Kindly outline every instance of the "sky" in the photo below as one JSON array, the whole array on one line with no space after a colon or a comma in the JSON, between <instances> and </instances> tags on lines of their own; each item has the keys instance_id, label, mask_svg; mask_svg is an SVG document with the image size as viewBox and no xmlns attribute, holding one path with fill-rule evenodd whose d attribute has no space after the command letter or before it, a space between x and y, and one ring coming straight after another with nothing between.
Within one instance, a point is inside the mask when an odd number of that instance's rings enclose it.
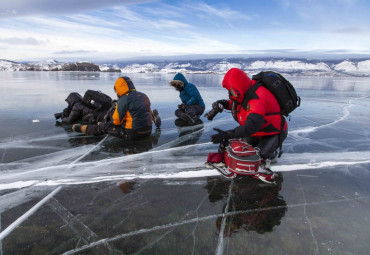
<instances>
[{"instance_id":1,"label":"sky","mask_svg":"<svg viewBox=\"0 0 370 255\"><path fill-rule=\"evenodd\" d=\"M347 55L370 56L370 1L366 0L231 0L223 1L187 0L183 1L169 0L0 0L0 58L15 61L40 61L50 59L65 61L81 60L98 61L153 57L206 55L210 56L225 55L236 56L242 54L250 56L272 56L295 57L319 55L342 56Z\"/></svg>"}]
</instances>

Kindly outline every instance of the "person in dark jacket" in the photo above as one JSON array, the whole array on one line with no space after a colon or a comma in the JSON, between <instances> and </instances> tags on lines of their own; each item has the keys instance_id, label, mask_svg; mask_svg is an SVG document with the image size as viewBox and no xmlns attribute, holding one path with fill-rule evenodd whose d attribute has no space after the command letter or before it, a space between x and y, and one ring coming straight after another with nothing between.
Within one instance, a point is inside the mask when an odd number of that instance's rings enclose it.
<instances>
[{"instance_id":1,"label":"person in dark jacket","mask_svg":"<svg viewBox=\"0 0 370 255\"><path fill-rule=\"evenodd\" d=\"M106 115L107 111L98 111L84 103L83 104L82 97L78 92L71 92L65 100L68 104L68 107L63 110L63 112L54 114L56 119L61 119L63 124L72 124L78 122L92 123L96 123L99 121L103 121L105 115Z\"/></svg>"},{"instance_id":2,"label":"person in dark jacket","mask_svg":"<svg viewBox=\"0 0 370 255\"><path fill-rule=\"evenodd\" d=\"M287 123L282 115L280 114L281 110L276 98L266 87L260 86L256 91L252 98L247 104L243 103L244 98L247 92L257 81L250 80L245 72L237 68L232 68L225 74L222 85L229 93L229 100L219 100L214 103L222 105L224 109L231 109L234 119L241 125L233 129L226 131L221 130L216 128L217 134L211 136L212 143L220 143L221 145L229 139L234 138L245 138L249 144L259 148L261 158L266 162L265 169L268 169L271 161L278 155L278 151L281 144L287 136L288 130Z\"/></svg>"},{"instance_id":3,"label":"person in dark jacket","mask_svg":"<svg viewBox=\"0 0 370 255\"><path fill-rule=\"evenodd\" d=\"M190 125L196 124L200 117L203 113L205 109L205 105L201 96L198 90L195 85L187 81L183 74L177 73L174 77L172 81L170 81L170 85L174 87L178 91L181 93L179 94L182 104L178 105L178 109L175 111L175 115L186 122Z\"/></svg>"},{"instance_id":4,"label":"person in dark jacket","mask_svg":"<svg viewBox=\"0 0 370 255\"><path fill-rule=\"evenodd\" d=\"M76 132L81 132L89 135L98 136L105 134L110 134L116 137L121 138L126 140L143 138L151 135L152 129L152 122L154 122L157 127L160 127L160 118L156 109L152 111L150 107L151 103L148 97L144 93L136 91L135 87L130 78L128 77L119 77L115 83L114 88L118 98L116 107L111 117L111 121L100 123L97 125L78 125L76 124L72 126L72 130Z\"/></svg>"}]
</instances>

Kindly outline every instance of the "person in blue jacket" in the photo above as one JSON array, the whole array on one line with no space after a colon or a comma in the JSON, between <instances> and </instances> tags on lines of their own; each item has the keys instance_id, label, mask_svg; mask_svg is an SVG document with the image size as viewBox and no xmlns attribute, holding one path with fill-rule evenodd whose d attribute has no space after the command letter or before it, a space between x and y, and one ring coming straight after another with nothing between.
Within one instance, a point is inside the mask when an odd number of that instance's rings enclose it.
<instances>
[{"instance_id":1,"label":"person in blue jacket","mask_svg":"<svg viewBox=\"0 0 370 255\"><path fill-rule=\"evenodd\" d=\"M170 85L174 87L178 91L181 93L179 95L183 104L178 105L178 109L174 112L176 116L190 125L196 124L200 117L203 113L205 109L205 105L201 96L198 90L195 85L187 81L183 74L177 73L174 77L172 81L170 81Z\"/></svg>"}]
</instances>

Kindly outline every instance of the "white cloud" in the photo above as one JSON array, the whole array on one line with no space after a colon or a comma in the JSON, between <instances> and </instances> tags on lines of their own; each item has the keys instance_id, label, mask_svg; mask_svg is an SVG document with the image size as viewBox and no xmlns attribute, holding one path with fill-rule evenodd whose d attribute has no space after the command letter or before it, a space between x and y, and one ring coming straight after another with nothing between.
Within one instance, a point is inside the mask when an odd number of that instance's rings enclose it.
<instances>
[{"instance_id":1,"label":"white cloud","mask_svg":"<svg viewBox=\"0 0 370 255\"><path fill-rule=\"evenodd\" d=\"M154 27L159 29L168 28L177 28L175 29L184 28L190 28L191 26L187 24L175 21L167 20L160 20L158 21L153 23L153 25Z\"/></svg>"},{"instance_id":2,"label":"white cloud","mask_svg":"<svg viewBox=\"0 0 370 255\"><path fill-rule=\"evenodd\" d=\"M199 2L198 4L188 5L187 7L190 9L195 10L201 13L207 17L210 16L215 16L224 19L246 19L251 20L252 18L240 12L232 10L228 8L221 8L219 9L211 6L203 2Z\"/></svg>"},{"instance_id":3,"label":"white cloud","mask_svg":"<svg viewBox=\"0 0 370 255\"><path fill-rule=\"evenodd\" d=\"M69 55L74 54L72 55L80 54L95 53L98 51L90 51L84 50L80 50L66 51L64 50L62 51L52 53L54 54Z\"/></svg>"},{"instance_id":4,"label":"white cloud","mask_svg":"<svg viewBox=\"0 0 370 255\"><path fill-rule=\"evenodd\" d=\"M331 30L332 33L347 34L366 34L370 35L369 30L366 30L362 28L358 27L344 27L340 28Z\"/></svg>"},{"instance_id":5,"label":"white cloud","mask_svg":"<svg viewBox=\"0 0 370 255\"><path fill-rule=\"evenodd\" d=\"M76 0L9 0L1 0L0 11L0 18L18 17L22 16L43 15L51 15L55 14L60 15L66 15L80 13L95 10L125 5L143 3L156 1L154 0Z\"/></svg>"},{"instance_id":6,"label":"white cloud","mask_svg":"<svg viewBox=\"0 0 370 255\"><path fill-rule=\"evenodd\" d=\"M257 3L247 10L237 9L237 4L229 7L227 2L212 3L194 2L181 2L171 5L171 1L161 1L157 3L123 6L117 3L141 3L141 1L125 1L111 0L105 5L95 0L91 1L93 6L105 7L87 13L86 8L76 6L81 11L64 15L58 15L66 12L67 8L73 8L74 0L66 0L67 6L55 16L51 6L56 7L61 1L46 4L45 0L32 0L26 1L14 0L13 8L18 3L24 3L26 8L33 2L36 6L44 2L47 6L39 10L43 15L2 19L0 25L0 42L2 58L6 56L11 60L29 60L62 56L70 56L75 55L108 58L120 56L121 58L147 54L156 55L235 53L257 50L272 49L298 49L302 50L329 49L337 50L344 49L362 51L369 49L369 36L363 25L368 23L341 24L334 21L330 22L330 17L325 18L325 22L316 22L324 5L313 7L309 5L303 8L297 5L304 3L316 3L316 0L298 0L299 4L294 1L282 0L292 14L285 20L275 16L265 17L263 11L256 7ZM3 5L0 9L0 17L3 13ZM356 34L356 43L353 39L352 34ZM5 1L10 7L10 1ZM288 10L273 10L283 12ZM105 8L111 6L110 10Z\"/></svg>"},{"instance_id":7,"label":"white cloud","mask_svg":"<svg viewBox=\"0 0 370 255\"><path fill-rule=\"evenodd\" d=\"M0 38L0 43L3 43L11 45L37 45L44 44L45 42L38 40L33 37L19 38L21 37L7 37L3 38Z\"/></svg>"}]
</instances>

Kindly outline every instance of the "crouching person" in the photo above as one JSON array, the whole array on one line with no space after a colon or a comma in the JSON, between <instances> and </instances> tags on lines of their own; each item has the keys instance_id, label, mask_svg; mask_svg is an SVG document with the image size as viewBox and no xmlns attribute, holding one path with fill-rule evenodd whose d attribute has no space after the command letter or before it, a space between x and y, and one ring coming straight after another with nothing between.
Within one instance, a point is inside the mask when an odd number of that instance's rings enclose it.
<instances>
[{"instance_id":1,"label":"crouching person","mask_svg":"<svg viewBox=\"0 0 370 255\"><path fill-rule=\"evenodd\" d=\"M273 172L269 169L271 160L275 159L281 151L281 145L286 138L288 133L288 127L284 118L281 114L281 109L276 98L268 89L263 86L258 87L252 94L251 100L247 101L243 100L248 97L248 92L257 82L253 80L250 80L246 73L241 70L236 68L232 68L226 73L222 83L223 87L229 91L229 100L219 100L215 103L222 105L224 109L231 110L233 117L240 124L236 128L225 131L216 128L217 133L211 136L212 143L220 143L219 151L222 151L225 143L232 138L243 138L254 147L258 147L260 155L265 164L257 173L266 173L264 181L271 181L274 177Z\"/></svg>"},{"instance_id":2,"label":"crouching person","mask_svg":"<svg viewBox=\"0 0 370 255\"><path fill-rule=\"evenodd\" d=\"M200 117L203 113L205 109L205 105L201 96L196 86L192 83L188 82L183 74L177 73L174 77L172 81L170 81L170 85L180 92L179 96L181 97L182 104L178 105L178 109L175 111L175 115L180 119L189 125L194 125L199 123Z\"/></svg>"},{"instance_id":3,"label":"crouching person","mask_svg":"<svg viewBox=\"0 0 370 255\"><path fill-rule=\"evenodd\" d=\"M100 123L97 125L78 125L76 124L72 126L72 131L84 133L88 135L98 136L106 134L109 134L122 139L129 140L133 139L135 140L150 136L152 131L152 122L155 122L156 127L160 127L160 118L156 109L151 112L151 104L149 98L144 93L136 91L135 87L130 78L128 77L119 77L115 83L114 88L118 99L116 107L109 121Z\"/></svg>"},{"instance_id":4,"label":"crouching person","mask_svg":"<svg viewBox=\"0 0 370 255\"><path fill-rule=\"evenodd\" d=\"M82 102L82 98L80 94L76 92L71 92L65 100L68 104L68 107L63 110L63 112L54 114L55 118L57 119L61 118L63 124L72 124L83 120L86 116L91 115L94 113L94 108L91 107L87 105Z\"/></svg>"}]
</instances>

